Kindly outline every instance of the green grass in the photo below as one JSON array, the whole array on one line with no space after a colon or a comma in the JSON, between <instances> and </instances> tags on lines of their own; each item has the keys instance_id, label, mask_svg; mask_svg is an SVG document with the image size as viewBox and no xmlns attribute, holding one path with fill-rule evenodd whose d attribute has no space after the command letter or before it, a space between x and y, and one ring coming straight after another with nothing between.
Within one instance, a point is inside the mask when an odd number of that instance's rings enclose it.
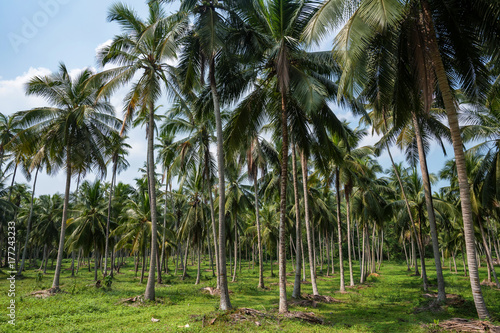
<instances>
[{"instance_id":1,"label":"green grass","mask_svg":"<svg viewBox=\"0 0 500 333\"><path fill-rule=\"evenodd\" d=\"M50 288L54 271L50 269L41 281L36 281L37 271L31 270L25 273L25 278L16 282L16 329L7 323L6 308L9 301L7 277L4 272L0 273L0 302L2 306L0 321L0 332L188 332L206 331L211 332L255 331L320 332L427 332L421 324L429 324L455 317L475 318L476 314L469 285L469 280L461 272L453 274L446 270L445 277L447 292L462 295L466 302L458 307L447 306L444 311L435 313L427 311L414 313L415 308L424 305L429 300L422 296L421 280L405 270L407 266L394 263L383 263L379 277L369 277L366 285L348 289L348 293L338 294L339 278L338 272L333 278L318 274L318 286L320 294L333 296L343 303L321 304L316 308L305 308L297 306L290 306L291 311L313 312L325 320L325 325L314 325L295 320L262 319L260 328L253 321L233 323L229 321L227 316L221 315L214 325L202 328L203 315L208 321L218 315L218 297L202 293L200 289L208 286L215 287L215 281L206 261L203 267L203 278L200 286L195 286L196 266L187 266L191 277L182 282L179 277L169 276L164 278L169 280L168 284L157 287L157 303L137 306L119 304L120 300L144 293L146 278L142 286L134 275L132 259L128 263L114 279L111 290L90 286L93 282L93 273L82 267L76 278L71 278L68 270L63 271L61 286L64 292L45 299L38 299L28 295L34 291ZM245 262L242 266L242 274L236 283L229 283L232 307L247 307L271 313L276 318L278 303L278 288L275 284L268 290L257 290L258 268L250 269ZM484 296L491 314L497 319L500 312L500 292L483 286ZM277 282L277 277L270 278L270 268L268 263L265 267L265 280L266 286ZM431 283L436 283L431 259L427 264ZM302 284L303 292L312 293L311 284ZM483 266L480 272L482 281L487 273ZM289 286L287 290L290 299L293 287ZM359 272L355 271L355 281L359 282ZM151 317L159 319L156 323L151 322ZM289 276L288 281L293 283L293 276ZM69 267L69 262L65 261L64 267ZM348 284L348 270L345 276ZM291 273L291 263L287 270ZM189 328L181 327L188 324Z\"/></svg>"}]
</instances>

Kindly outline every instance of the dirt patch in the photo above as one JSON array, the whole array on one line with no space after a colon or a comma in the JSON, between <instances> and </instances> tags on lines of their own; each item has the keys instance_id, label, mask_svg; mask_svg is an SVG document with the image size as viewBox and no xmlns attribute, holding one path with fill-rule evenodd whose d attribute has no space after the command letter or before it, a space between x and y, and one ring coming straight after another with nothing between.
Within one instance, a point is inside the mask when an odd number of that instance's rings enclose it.
<instances>
[{"instance_id":1,"label":"dirt patch","mask_svg":"<svg viewBox=\"0 0 500 333\"><path fill-rule=\"evenodd\" d=\"M132 306L138 306L144 304L144 295L139 295L137 296L128 298L120 300L117 304L122 304Z\"/></svg>"},{"instance_id":2,"label":"dirt patch","mask_svg":"<svg viewBox=\"0 0 500 333\"><path fill-rule=\"evenodd\" d=\"M367 276L369 277L376 277L376 278L380 277L380 274L374 273L372 273Z\"/></svg>"},{"instance_id":3,"label":"dirt patch","mask_svg":"<svg viewBox=\"0 0 500 333\"><path fill-rule=\"evenodd\" d=\"M60 290L55 290L51 288L51 289L36 291L29 294L30 295L35 297L38 298L44 299L54 295L58 293L66 293Z\"/></svg>"},{"instance_id":4,"label":"dirt patch","mask_svg":"<svg viewBox=\"0 0 500 333\"><path fill-rule=\"evenodd\" d=\"M495 282L491 282L485 279L486 280L483 280L480 284L483 286L487 286L493 288L498 289L496 284Z\"/></svg>"},{"instance_id":5,"label":"dirt patch","mask_svg":"<svg viewBox=\"0 0 500 333\"><path fill-rule=\"evenodd\" d=\"M316 315L315 313L311 312L305 313L307 312L302 312L298 311L300 312L290 312L283 314L284 317L290 319L300 319L300 320L315 324L324 324L324 320Z\"/></svg>"},{"instance_id":6,"label":"dirt patch","mask_svg":"<svg viewBox=\"0 0 500 333\"><path fill-rule=\"evenodd\" d=\"M302 299L293 300L289 303L296 306L306 307L310 307L317 308L319 303L341 303L342 301L336 299L330 296L322 295L301 294Z\"/></svg>"},{"instance_id":7,"label":"dirt patch","mask_svg":"<svg viewBox=\"0 0 500 333\"><path fill-rule=\"evenodd\" d=\"M418 313L427 311L434 312L432 313L443 311L446 307L450 306L455 307L460 307L464 305L466 301L462 296L454 294L446 294L446 299L444 303L438 302L436 301L437 297L437 293L427 293L422 296L433 300L425 304L414 309L414 313Z\"/></svg>"},{"instance_id":8,"label":"dirt patch","mask_svg":"<svg viewBox=\"0 0 500 333\"><path fill-rule=\"evenodd\" d=\"M298 311L275 315L250 308L240 308L224 314L219 314L209 321L203 317L203 326L208 325L212 325L219 320L224 321L228 321L231 323L237 323L245 321L251 321L257 326L261 326L264 321L278 322L283 319L297 319L316 324L323 324L324 320L312 312L306 312Z\"/></svg>"},{"instance_id":9,"label":"dirt patch","mask_svg":"<svg viewBox=\"0 0 500 333\"><path fill-rule=\"evenodd\" d=\"M438 326L448 331L457 332L485 332L500 333L500 326L496 326L488 322L476 320L469 320L461 318L453 318L439 323Z\"/></svg>"},{"instance_id":10,"label":"dirt patch","mask_svg":"<svg viewBox=\"0 0 500 333\"><path fill-rule=\"evenodd\" d=\"M220 294L220 290L216 288L209 287L205 287L200 289L202 292L207 293L213 296L219 296ZM229 294L233 294L234 292L230 290L229 289Z\"/></svg>"},{"instance_id":11,"label":"dirt patch","mask_svg":"<svg viewBox=\"0 0 500 333\"><path fill-rule=\"evenodd\" d=\"M453 306L456 307L461 306L465 303L465 299L461 296L456 294L446 294L446 298L445 305L449 306ZM426 298L438 299L437 298L438 294L434 293L427 293L422 295Z\"/></svg>"}]
</instances>

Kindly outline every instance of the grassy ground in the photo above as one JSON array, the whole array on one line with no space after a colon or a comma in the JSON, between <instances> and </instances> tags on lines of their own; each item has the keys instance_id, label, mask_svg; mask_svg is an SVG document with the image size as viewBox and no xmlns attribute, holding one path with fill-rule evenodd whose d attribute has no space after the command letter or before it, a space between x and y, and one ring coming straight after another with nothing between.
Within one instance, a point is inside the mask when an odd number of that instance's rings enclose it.
<instances>
[{"instance_id":1,"label":"grassy ground","mask_svg":"<svg viewBox=\"0 0 500 333\"><path fill-rule=\"evenodd\" d=\"M85 267L72 279L68 270L64 270L61 282L64 292L42 300L29 295L33 291L50 288L54 271L50 269L41 281L36 281L36 271L27 271L24 279L16 281L16 329L7 323L8 289L7 275L0 273L0 332L166 332L194 332L203 330L210 332L252 331L323 332L423 332L430 331L421 324L435 325L436 322L455 317L472 318L476 316L468 279L461 273L453 274L446 270L445 277L447 292L463 296L466 301L457 306L448 306L440 312L424 311L416 314L413 310L429 302L423 295L420 279L407 272L404 264L384 263L378 277L371 276L365 285L348 289L348 293L338 293L339 279L338 272L333 278L318 274L318 286L320 294L332 296L343 303L319 304L318 308L290 306L291 311L313 312L325 320L325 325L315 325L292 319L285 320L277 318L278 296L277 277L270 278L270 264L265 266L265 282L269 290L257 290L258 269L248 269L248 264L244 263L237 282L229 284L232 305L238 308L247 307L272 314L273 318L260 319L261 326L256 326L255 321L235 322L218 312L218 297L202 293L200 289L208 286L215 287L215 280L206 262L203 268L203 278L200 286L195 286L196 266L189 266L188 271L191 277L184 281L171 275L165 278L166 284L157 287L157 302L153 304L131 306L119 303L126 298L144 293L146 278L142 286L134 275L132 259L114 279L111 290L93 288L93 271L89 273ZM498 320L500 313L500 291L483 286L483 293L491 314ZM435 276L430 259L427 264L431 284L435 284ZM218 315L218 319L213 325L202 327L204 315L207 322ZM312 293L311 284L302 284L303 292ZM485 278L486 273L484 265L481 269L481 280ZM293 286L290 285L287 290L290 299ZM289 276L287 280L293 284L293 276ZM152 316L161 321L151 322ZM359 282L359 275L355 273L355 280ZM64 267L69 267L69 262L65 262ZM349 278L347 270L346 279L348 284ZM287 270L291 273L291 263ZM434 285L431 291L436 292Z\"/></svg>"}]
</instances>

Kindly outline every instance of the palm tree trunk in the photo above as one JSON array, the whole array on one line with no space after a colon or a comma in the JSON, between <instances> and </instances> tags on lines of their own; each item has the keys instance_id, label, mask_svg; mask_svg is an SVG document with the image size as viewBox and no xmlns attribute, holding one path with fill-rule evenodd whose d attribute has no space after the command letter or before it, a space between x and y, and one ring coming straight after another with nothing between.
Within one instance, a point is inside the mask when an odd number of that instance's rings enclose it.
<instances>
[{"instance_id":1,"label":"palm tree trunk","mask_svg":"<svg viewBox=\"0 0 500 333\"><path fill-rule=\"evenodd\" d=\"M198 264L197 269L197 276L196 280L195 285L197 285L200 283L201 269L201 239L198 240L197 253L197 259Z\"/></svg>"},{"instance_id":2,"label":"palm tree trunk","mask_svg":"<svg viewBox=\"0 0 500 333\"><path fill-rule=\"evenodd\" d=\"M426 271L425 258L425 250L423 242L421 226L422 224L421 218L419 215L419 231L417 236L418 238L418 246L420 255L421 263L421 276L423 280L423 287L424 291L428 291L428 284Z\"/></svg>"},{"instance_id":3,"label":"palm tree trunk","mask_svg":"<svg viewBox=\"0 0 500 333\"><path fill-rule=\"evenodd\" d=\"M292 167L294 195L295 210L296 220L296 258L296 264L294 286L292 296L293 298L298 299L301 293L301 255L300 250L298 245L301 243L301 226L300 219L299 200L297 174L296 149L292 138Z\"/></svg>"},{"instance_id":4,"label":"palm tree trunk","mask_svg":"<svg viewBox=\"0 0 500 333\"><path fill-rule=\"evenodd\" d=\"M279 264L279 313L284 313L288 312L287 296L286 291L286 251L285 247L286 225L286 203L287 189L288 167L288 151L289 147L288 136L288 122L287 111L285 101L285 93L282 89L281 94L281 118L282 144L280 184L280 212L279 235L279 256L278 260Z\"/></svg>"},{"instance_id":5,"label":"palm tree trunk","mask_svg":"<svg viewBox=\"0 0 500 333\"><path fill-rule=\"evenodd\" d=\"M340 174L339 169L340 168L336 167L335 172L335 186L336 190L337 212L337 220L338 234L339 260L340 282L340 292L344 292L345 290L344 269L343 264L342 239L341 224L340 204L341 206L340 183Z\"/></svg>"},{"instance_id":6,"label":"palm tree trunk","mask_svg":"<svg viewBox=\"0 0 500 333\"><path fill-rule=\"evenodd\" d=\"M186 242L186 247L184 257L183 267L183 271L181 280L184 280L187 274L187 268L188 262L189 238Z\"/></svg>"},{"instance_id":7,"label":"palm tree trunk","mask_svg":"<svg viewBox=\"0 0 500 333\"><path fill-rule=\"evenodd\" d=\"M366 248L366 243L365 239L366 231L366 225L363 225L362 232L362 252L360 256L359 256L361 260L360 261L360 282L361 284L365 282L366 268L365 256Z\"/></svg>"},{"instance_id":8,"label":"palm tree trunk","mask_svg":"<svg viewBox=\"0 0 500 333\"><path fill-rule=\"evenodd\" d=\"M326 253L326 261L327 265L326 272L326 276L329 276L330 266L330 260L329 241L329 237L328 230L325 230L325 236L324 241ZM333 266L333 262L332 260L332 264Z\"/></svg>"},{"instance_id":9,"label":"palm tree trunk","mask_svg":"<svg viewBox=\"0 0 500 333\"><path fill-rule=\"evenodd\" d=\"M96 243L94 240L94 281L98 282L97 281L98 263L98 252L96 247Z\"/></svg>"},{"instance_id":10,"label":"palm tree trunk","mask_svg":"<svg viewBox=\"0 0 500 333\"><path fill-rule=\"evenodd\" d=\"M355 285L354 283L353 272L351 253L351 238L350 217L350 186L346 184L344 184L344 188L346 204L346 213L347 231L348 253L349 274L350 278L350 285L351 287Z\"/></svg>"},{"instance_id":11,"label":"palm tree trunk","mask_svg":"<svg viewBox=\"0 0 500 333\"><path fill-rule=\"evenodd\" d=\"M263 265L263 254L262 247L261 230L260 223L259 208L258 189L258 185L256 177L254 177L254 182L255 204L256 217L257 235L258 244L259 268L259 277L258 288L264 288Z\"/></svg>"},{"instance_id":12,"label":"palm tree trunk","mask_svg":"<svg viewBox=\"0 0 500 333\"><path fill-rule=\"evenodd\" d=\"M30 207L30 211L27 223L26 237L23 251L22 256L21 264L19 270L17 274L18 276L22 275L22 271L24 270L24 266L27 253L28 243L29 238L31 229L31 223L33 212L33 206L37 177L40 167L39 165L36 170L33 186L33 189L31 195Z\"/></svg>"},{"instance_id":13,"label":"palm tree trunk","mask_svg":"<svg viewBox=\"0 0 500 333\"><path fill-rule=\"evenodd\" d=\"M212 192L212 188L209 182L208 189L209 198L210 206L210 210L212 226L212 231L214 246L215 259L217 276L217 282L216 289L220 289L220 272L219 274L220 266L219 253L218 248L216 231L215 212L213 199Z\"/></svg>"},{"instance_id":14,"label":"palm tree trunk","mask_svg":"<svg viewBox=\"0 0 500 333\"><path fill-rule=\"evenodd\" d=\"M113 161L113 170L110 190L108 204L108 212L106 228L105 250L104 267L104 271L103 275L106 276L107 274L108 255L109 251L109 232L110 226L111 212L111 208L113 193L114 185L116 177L117 165L116 156L114 156Z\"/></svg>"},{"instance_id":15,"label":"palm tree trunk","mask_svg":"<svg viewBox=\"0 0 500 333\"><path fill-rule=\"evenodd\" d=\"M236 213L234 216L235 230L234 249L234 270L232 280L232 282L235 282L236 280L237 265L238 257L238 237L237 222Z\"/></svg>"},{"instance_id":16,"label":"palm tree trunk","mask_svg":"<svg viewBox=\"0 0 500 333\"><path fill-rule=\"evenodd\" d=\"M451 89L441 56L439 48L429 5L427 0L421 0L423 12L428 34L426 42L430 52L439 87L447 115L454 150L460 194L463 224L464 222L464 234L467 251L467 255L472 293L479 318L482 319L490 318L482 293L481 289L474 245L475 237L472 216L472 210L469 186L465 161L464 149L455 105Z\"/></svg>"},{"instance_id":17,"label":"palm tree trunk","mask_svg":"<svg viewBox=\"0 0 500 333\"><path fill-rule=\"evenodd\" d=\"M304 209L305 215L306 233L308 249L309 262L311 278L311 282L313 293L313 295L319 295L319 294L316 282L316 277L314 257L314 245L312 241L310 221L309 218L309 207L307 185L307 181L308 177L307 172L307 159L303 150L300 150L300 154L302 170L302 178L304 197Z\"/></svg>"},{"instance_id":18,"label":"palm tree trunk","mask_svg":"<svg viewBox=\"0 0 500 333\"><path fill-rule=\"evenodd\" d=\"M156 258L157 248L157 222L156 199L156 183L155 172L154 149L155 122L154 121L154 104L150 103L148 130L148 180L150 204L151 226L151 248L149 273L144 299L154 301L155 299L155 275L156 267L154 258Z\"/></svg>"},{"instance_id":19,"label":"palm tree trunk","mask_svg":"<svg viewBox=\"0 0 500 333\"><path fill-rule=\"evenodd\" d=\"M412 115L413 124L416 138L420 165L424 189L424 193L430 228L433 248L433 252L436 270L437 278L438 292L437 301L442 302L446 300L446 297L444 280L440 258L438 237L437 233L436 222L432 198L431 185L427 165L426 157L419 124L415 112L413 112Z\"/></svg>"},{"instance_id":20,"label":"palm tree trunk","mask_svg":"<svg viewBox=\"0 0 500 333\"><path fill-rule=\"evenodd\" d=\"M164 262L165 254L166 228L167 213L168 193L168 183L169 183L165 178L165 196L164 211L163 230L162 237L161 256L160 263L158 268L159 274L159 279L161 276L162 266ZM158 281L159 284L162 281ZM168 173L168 168L167 170L167 175Z\"/></svg>"},{"instance_id":21,"label":"palm tree trunk","mask_svg":"<svg viewBox=\"0 0 500 333\"><path fill-rule=\"evenodd\" d=\"M403 235L403 247L405 255L406 262L407 266L407 271L410 271L410 266L407 252L405 243L405 239Z\"/></svg>"},{"instance_id":22,"label":"palm tree trunk","mask_svg":"<svg viewBox=\"0 0 500 333\"><path fill-rule=\"evenodd\" d=\"M487 261L487 264L493 276L497 288L500 288L500 284L495 271L494 269L494 265L492 259L490 248L487 243L483 226L482 225L481 221L477 220L479 225L482 238L483 246L484 247Z\"/></svg>"},{"instance_id":23,"label":"palm tree trunk","mask_svg":"<svg viewBox=\"0 0 500 333\"><path fill-rule=\"evenodd\" d=\"M226 258L225 237L225 175L223 143L223 139L222 122L220 112L220 106L215 77L215 55L213 54L210 60L209 72L211 92L213 101L216 124L217 138L217 159L219 178L219 184L218 188L219 194L219 255L220 295L220 309L224 311L228 310L232 308L230 301L227 280Z\"/></svg>"},{"instance_id":24,"label":"palm tree trunk","mask_svg":"<svg viewBox=\"0 0 500 333\"><path fill-rule=\"evenodd\" d=\"M66 149L66 180L65 195L63 207L61 226L60 236L59 243L56 266L54 277L51 289L52 292L56 292L60 290L59 285L60 276L62 267L62 261L64 253L64 247L66 224L69 202L71 179L71 159L70 144L68 141Z\"/></svg>"}]
</instances>

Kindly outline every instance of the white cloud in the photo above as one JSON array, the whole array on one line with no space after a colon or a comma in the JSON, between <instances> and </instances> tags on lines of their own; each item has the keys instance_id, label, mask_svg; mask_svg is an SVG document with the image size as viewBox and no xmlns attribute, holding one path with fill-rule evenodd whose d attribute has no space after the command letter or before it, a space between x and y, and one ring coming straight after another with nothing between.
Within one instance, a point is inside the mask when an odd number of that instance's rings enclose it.
<instances>
[{"instance_id":1,"label":"white cloud","mask_svg":"<svg viewBox=\"0 0 500 333\"><path fill-rule=\"evenodd\" d=\"M10 80L0 80L0 99L2 102L2 108L1 112L4 114L9 115L21 110L27 110L44 104L45 102L43 98L32 96L25 96L25 85L32 77L49 75L52 72L46 68L34 68L30 67L27 72Z\"/></svg>"},{"instance_id":2,"label":"white cloud","mask_svg":"<svg viewBox=\"0 0 500 333\"><path fill-rule=\"evenodd\" d=\"M96 57L97 55L100 50L101 49L107 46L111 45L112 41L112 39L108 39L108 40L98 45L95 49Z\"/></svg>"},{"instance_id":3,"label":"white cloud","mask_svg":"<svg viewBox=\"0 0 500 333\"><path fill-rule=\"evenodd\" d=\"M0 98L3 106L0 112L6 115L10 115L18 111L31 109L35 107L46 106L47 102L43 98L25 95L25 83L34 76L41 76L50 75L51 71L46 68L29 68L26 72L12 79L4 80L0 79ZM132 147L129 152L128 160L130 164L130 168L121 174L117 179L127 183L134 183L133 179L139 177L137 172L138 168L142 167L146 158L147 144L145 137L144 129L138 128L129 131L129 143ZM52 194L56 192L64 193L65 177L64 170L61 170L57 175L51 176L41 173L38 178L38 183L36 191L36 195L45 194ZM116 110L117 116L121 119L122 102L127 90L125 87L117 91L113 96L111 100ZM77 75L82 69L74 68L68 70L71 76ZM16 177L16 182L28 182L19 173ZM88 174L86 179L93 181L96 176L93 174ZM72 190L74 190L76 185L76 179L72 184ZM108 175L109 180L112 175Z\"/></svg>"}]
</instances>

